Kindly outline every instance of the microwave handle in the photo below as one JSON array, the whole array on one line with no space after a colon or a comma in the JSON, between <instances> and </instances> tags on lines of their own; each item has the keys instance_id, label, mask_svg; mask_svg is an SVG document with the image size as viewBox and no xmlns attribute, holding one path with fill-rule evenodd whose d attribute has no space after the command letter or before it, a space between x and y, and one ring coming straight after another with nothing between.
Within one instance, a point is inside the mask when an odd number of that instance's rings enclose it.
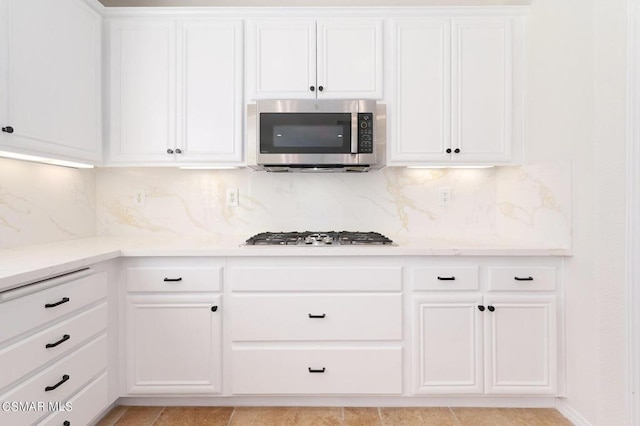
<instances>
[{"instance_id":1,"label":"microwave handle","mask_svg":"<svg viewBox=\"0 0 640 426\"><path fill-rule=\"evenodd\" d=\"M351 154L358 154L358 135L359 131L358 124L358 113L352 113L351 116Z\"/></svg>"}]
</instances>

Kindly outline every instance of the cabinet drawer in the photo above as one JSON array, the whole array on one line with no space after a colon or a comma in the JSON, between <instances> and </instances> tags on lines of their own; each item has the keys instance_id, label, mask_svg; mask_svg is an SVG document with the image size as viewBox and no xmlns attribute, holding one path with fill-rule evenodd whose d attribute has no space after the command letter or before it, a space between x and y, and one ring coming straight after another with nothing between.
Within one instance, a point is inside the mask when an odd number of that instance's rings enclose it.
<instances>
[{"instance_id":1,"label":"cabinet drawer","mask_svg":"<svg viewBox=\"0 0 640 426\"><path fill-rule=\"evenodd\" d=\"M0 351L0 389L1 389L28 373L51 361L91 337L106 329L107 323L107 303L102 304L71 318L19 342Z\"/></svg>"},{"instance_id":2,"label":"cabinet drawer","mask_svg":"<svg viewBox=\"0 0 640 426\"><path fill-rule=\"evenodd\" d=\"M105 272L94 274L12 300L0 304L0 329L0 342L4 341L34 328L44 325L92 303L106 297L107 289L107 276Z\"/></svg>"},{"instance_id":3,"label":"cabinet drawer","mask_svg":"<svg viewBox=\"0 0 640 426\"><path fill-rule=\"evenodd\" d=\"M17 411L9 410L2 413L3 419L3 424L12 425L31 424L39 419L49 411L49 402L54 403L64 401L102 370L106 368L107 362L107 335L102 336L76 351L35 376L0 396L0 401L7 402L20 402L28 401L43 404L44 408L24 411Z\"/></svg>"},{"instance_id":4,"label":"cabinet drawer","mask_svg":"<svg viewBox=\"0 0 640 426\"><path fill-rule=\"evenodd\" d=\"M489 267L489 289L492 291L554 291L556 287L556 267L536 267L525 266L521 267Z\"/></svg>"},{"instance_id":5,"label":"cabinet drawer","mask_svg":"<svg viewBox=\"0 0 640 426\"><path fill-rule=\"evenodd\" d=\"M222 290L222 267L199 268L191 267L132 267L127 269L127 290L134 292L175 292L188 291L209 292Z\"/></svg>"},{"instance_id":6,"label":"cabinet drawer","mask_svg":"<svg viewBox=\"0 0 640 426\"><path fill-rule=\"evenodd\" d=\"M401 294L315 294L271 295L261 294L259 295L234 295L232 299L232 339L236 341L312 340L390 340L402 338Z\"/></svg>"},{"instance_id":7,"label":"cabinet drawer","mask_svg":"<svg viewBox=\"0 0 640 426\"><path fill-rule=\"evenodd\" d=\"M414 272L413 286L413 290L443 290L447 291L456 290L477 290L479 286L478 274L479 266L471 266L467 267L444 267L422 268L416 268Z\"/></svg>"},{"instance_id":8,"label":"cabinet drawer","mask_svg":"<svg viewBox=\"0 0 640 426\"><path fill-rule=\"evenodd\" d=\"M229 270L229 280L233 291L401 291L401 267L242 267Z\"/></svg>"},{"instance_id":9,"label":"cabinet drawer","mask_svg":"<svg viewBox=\"0 0 640 426\"><path fill-rule=\"evenodd\" d=\"M232 393L237 394L398 394L402 392L402 348L338 348L316 349L242 349L235 348L232 355Z\"/></svg>"},{"instance_id":10,"label":"cabinet drawer","mask_svg":"<svg viewBox=\"0 0 640 426\"><path fill-rule=\"evenodd\" d=\"M48 417L37 426L62 426L66 420L71 425L87 425L108 406L108 376L106 372L100 376L71 398L65 407L68 407L65 411L54 414Z\"/></svg>"}]
</instances>

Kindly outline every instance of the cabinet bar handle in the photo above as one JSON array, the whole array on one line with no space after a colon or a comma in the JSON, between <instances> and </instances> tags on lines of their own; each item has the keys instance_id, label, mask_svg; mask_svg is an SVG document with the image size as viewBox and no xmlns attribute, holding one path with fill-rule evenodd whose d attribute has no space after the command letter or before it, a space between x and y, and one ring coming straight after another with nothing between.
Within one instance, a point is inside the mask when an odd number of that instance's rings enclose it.
<instances>
[{"instance_id":1,"label":"cabinet bar handle","mask_svg":"<svg viewBox=\"0 0 640 426\"><path fill-rule=\"evenodd\" d=\"M448 277L444 277L438 276L437 278L438 280L447 281L452 281L456 279L455 276Z\"/></svg>"},{"instance_id":2,"label":"cabinet bar handle","mask_svg":"<svg viewBox=\"0 0 640 426\"><path fill-rule=\"evenodd\" d=\"M70 298L66 297L63 297L59 302L46 304L43 306L46 308L52 308L68 302L70 301Z\"/></svg>"},{"instance_id":3,"label":"cabinet bar handle","mask_svg":"<svg viewBox=\"0 0 640 426\"><path fill-rule=\"evenodd\" d=\"M60 339L60 340L54 343L49 343L45 345L45 348L52 348L57 346L66 341L70 339L70 335L66 334Z\"/></svg>"},{"instance_id":4,"label":"cabinet bar handle","mask_svg":"<svg viewBox=\"0 0 640 426\"><path fill-rule=\"evenodd\" d=\"M316 315L309 313L308 316L310 318L325 318L326 316L326 314L324 313L320 315Z\"/></svg>"},{"instance_id":5,"label":"cabinet bar handle","mask_svg":"<svg viewBox=\"0 0 640 426\"><path fill-rule=\"evenodd\" d=\"M490 312L494 312L495 311L495 307L490 305L487 308Z\"/></svg>"},{"instance_id":6,"label":"cabinet bar handle","mask_svg":"<svg viewBox=\"0 0 640 426\"><path fill-rule=\"evenodd\" d=\"M308 369L309 373L323 373L325 372L325 368L324 367L320 369L313 369L309 367Z\"/></svg>"},{"instance_id":7,"label":"cabinet bar handle","mask_svg":"<svg viewBox=\"0 0 640 426\"><path fill-rule=\"evenodd\" d=\"M65 375L62 376L62 380L56 384L52 386L48 386L44 388L46 392L55 390L57 388L66 382L70 379L70 376L65 374Z\"/></svg>"},{"instance_id":8,"label":"cabinet bar handle","mask_svg":"<svg viewBox=\"0 0 640 426\"><path fill-rule=\"evenodd\" d=\"M182 278L180 277L178 278L164 278L164 282L178 282L182 281Z\"/></svg>"},{"instance_id":9,"label":"cabinet bar handle","mask_svg":"<svg viewBox=\"0 0 640 426\"><path fill-rule=\"evenodd\" d=\"M514 279L517 281L533 281L533 277L530 276L528 277L523 278L515 276Z\"/></svg>"}]
</instances>

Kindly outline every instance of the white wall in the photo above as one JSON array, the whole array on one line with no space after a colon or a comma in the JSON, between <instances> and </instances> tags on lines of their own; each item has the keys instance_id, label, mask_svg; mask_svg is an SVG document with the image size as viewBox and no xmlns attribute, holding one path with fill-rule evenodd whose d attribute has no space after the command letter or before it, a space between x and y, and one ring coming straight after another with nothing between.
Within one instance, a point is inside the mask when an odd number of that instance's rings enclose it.
<instances>
[{"instance_id":1,"label":"white wall","mask_svg":"<svg viewBox=\"0 0 640 426\"><path fill-rule=\"evenodd\" d=\"M529 160L568 159L572 164L573 224L573 257L567 260L566 277L567 367L567 401L561 405L564 412L577 415L574 419L597 425L627 425L625 343L625 236L624 232L625 104L625 51L626 47L625 10L626 0L535 0L532 5L529 23L529 51L527 57L527 156Z\"/></svg>"}]
</instances>

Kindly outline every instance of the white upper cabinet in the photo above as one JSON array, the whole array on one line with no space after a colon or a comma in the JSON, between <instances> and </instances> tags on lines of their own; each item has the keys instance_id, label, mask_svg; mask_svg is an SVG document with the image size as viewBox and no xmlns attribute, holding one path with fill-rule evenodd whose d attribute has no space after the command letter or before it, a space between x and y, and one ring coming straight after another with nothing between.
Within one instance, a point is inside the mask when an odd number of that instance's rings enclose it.
<instances>
[{"instance_id":1,"label":"white upper cabinet","mask_svg":"<svg viewBox=\"0 0 640 426\"><path fill-rule=\"evenodd\" d=\"M110 21L110 98L109 164L151 164L176 165L210 163L234 164L242 161L242 22L238 20L212 19L192 20L158 19L123 19Z\"/></svg>"},{"instance_id":2,"label":"white upper cabinet","mask_svg":"<svg viewBox=\"0 0 640 426\"><path fill-rule=\"evenodd\" d=\"M109 134L110 152L109 162L126 161L168 161L174 159L166 151L175 147L175 25L173 20L149 21L126 20L112 22L110 28L110 130Z\"/></svg>"},{"instance_id":3,"label":"white upper cabinet","mask_svg":"<svg viewBox=\"0 0 640 426\"><path fill-rule=\"evenodd\" d=\"M395 51L393 83L395 90L391 115L392 129L389 153L389 165L508 164L518 164L521 160L522 128L522 17L479 17L400 19L393 21L392 44Z\"/></svg>"},{"instance_id":4,"label":"white upper cabinet","mask_svg":"<svg viewBox=\"0 0 640 426\"><path fill-rule=\"evenodd\" d=\"M276 98L285 99L345 98L382 99L383 68L382 19L318 19L258 19L250 21L248 28L247 75L248 99Z\"/></svg>"},{"instance_id":5,"label":"white upper cabinet","mask_svg":"<svg viewBox=\"0 0 640 426\"><path fill-rule=\"evenodd\" d=\"M99 163L101 158L101 16L82 0L0 0L0 124L4 131L0 133L0 150L54 158Z\"/></svg>"}]
</instances>

